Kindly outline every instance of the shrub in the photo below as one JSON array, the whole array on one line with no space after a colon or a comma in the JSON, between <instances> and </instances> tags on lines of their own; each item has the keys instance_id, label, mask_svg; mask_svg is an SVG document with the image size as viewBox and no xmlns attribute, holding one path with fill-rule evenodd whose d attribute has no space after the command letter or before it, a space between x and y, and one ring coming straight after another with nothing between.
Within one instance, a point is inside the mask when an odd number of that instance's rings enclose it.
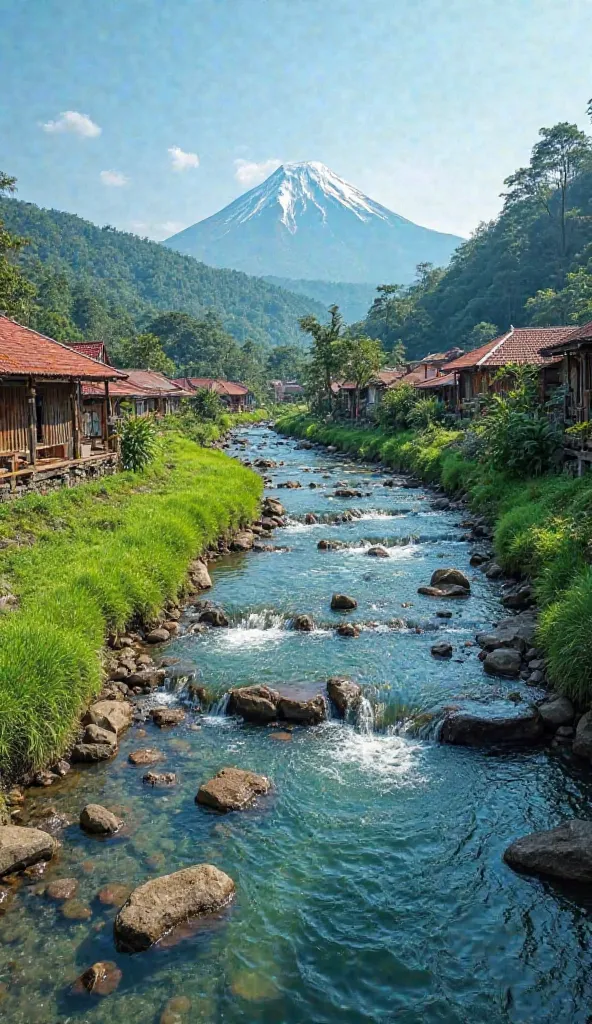
<instances>
[{"instance_id":1,"label":"shrub","mask_svg":"<svg viewBox=\"0 0 592 1024\"><path fill-rule=\"evenodd\" d=\"M387 391L380 403L378 411L378 421L382 427L387 428L404 429L410 427L410 414L418 400L417 392L413 385L403 383Z\"/></svg>"},{"instance_id":2,"label":"shrub","mask_svg":"<svg viewBox=\"0 0 592 1024\"><path fill-rule=\"evenodd\" d=\"M120 455L124 470L138 471L146 467L155 457L158 445L156 425L151 417L128 417L122 421L118 432L120 443Z\"/></svg>"},{"instance_id":3,"label":"shrub","mask_svg":"<svg viewBox=\"0 0 592 1024\"><path fill-rule=\"evenodd\" d=\"M493 467L502 470L513 476L538 476L549 470L560 445L561 436L558 427L549 421L546 416L510 408L502 401L486 415L483 425L484 448L482 459L491 463Z\"/></svg>"},{"instance_id":4,"label":"shrub","mask_svg":"<svg viewBox=\"0 0 592 1024\"><path fill-rule=\"evenodd\" d=\"M579 702L590 702L590 670L592 663L592 568L588 566L580 573L561 597L542 612L539 627L539 641L545 650L550 675L562 693Z\"/></svg>"},{"instance_id":5,"label":"shrub","mask_svg":"<svg viewBox=\"0 0 592 1024\"><path fill-rule=\"evenodd\" d=\"M421 430L425 429L434 423L441 421L443 416L444 408L443 404L435 397L420 397L412 407L408 415L409 426L417 430Z\"/></svg>"},{"instance_id":6,"label":"shrub","mask_svg":"<svg viewBox=\"0 0 592 1024\"><path fill-rule=\"evenodd\" d=\"M192 411L199 419L209 421L217 421L224 411L224 407L219 395L217 393L206 388L200 388L190 400L189 398L189 404Z\"/></svg>"}]
</instances>

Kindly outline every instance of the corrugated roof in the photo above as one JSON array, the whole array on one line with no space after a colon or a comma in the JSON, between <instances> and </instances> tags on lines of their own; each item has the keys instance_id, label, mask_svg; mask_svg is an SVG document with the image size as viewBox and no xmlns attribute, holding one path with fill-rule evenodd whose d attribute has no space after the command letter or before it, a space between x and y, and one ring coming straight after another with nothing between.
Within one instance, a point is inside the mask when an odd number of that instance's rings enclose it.
<instances>
[{"instance_id":1,"label":"corrugated roof","mask_svg":"<svg viewBox=\"0 0 592 1024\"><path fill-rule=\"evenodd\" d=\"M125 378L125 374L115 369L77 352L67 345L60 343L14 321L7 317L0 315L0 376L24 376L79 380L99 380Z\"/></svg>"},{"instance_id":2,"label":"corrugated roof","mask_svg":"<svg viewBox=\"0 0 592 1024\"><path fill-rule=\"evenodd\" d=\"M446 371L476 368L499 368L510 363L519 363L533 365L545 365L555 361L542 354L543 349L553 343L557 343L568 334L572 332L574 328L564 327L533 328L513 328L484 345L452 361L445 366Z\"/></svg>"}]
</instances>

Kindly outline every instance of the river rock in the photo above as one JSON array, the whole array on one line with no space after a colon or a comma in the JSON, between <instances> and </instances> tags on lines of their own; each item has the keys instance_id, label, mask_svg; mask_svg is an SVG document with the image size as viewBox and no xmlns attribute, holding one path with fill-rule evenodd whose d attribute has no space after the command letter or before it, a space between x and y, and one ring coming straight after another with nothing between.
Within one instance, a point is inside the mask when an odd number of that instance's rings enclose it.
<instances>
[{"instance_id":1,"label":"river rock","mask_svg":"<svg viewBox=\"0 0 592 1024\"><path fill-rule=\"evenodd\" d=\"M117 751L117 744L104 742L89 742L83 741L74 745L70 754L70 760L74 763L92 763L106 760L113 756ZM109 734L113 737L115 734Z\"/></svg>"},{"instance_id":2,"label":"river rock","mask_svg":"<svg viewBox=\"0 0 592 1024\"><path fill-rule=\"evenodd\" d=\"M80 815L80 825L83 830L89 833L107 835L117 833L124 823L112 813L101 805L95 804L87 804L83 809Z\"/></svg>"},{"instance_id":3,"label":"river rock","mask_svg":"<svg viewBox=\"0 0 592 1024\"><path fill-rule=\"evenodd\" d=\"M334 493L335 497L344 498L359 498L363 496L361 491L353 488L347 487L342 487L337 489Z\"/></svg>"},{"instance_id":4,"label":"river rock","mask_svg":"<svg viewBox=\"0 0 592 1024\"><path fill-rule=\"evenodd\" d=\"M263 724L274 720L277 716L277 707L280 693L265 686L250 686L233 689L230 692L227 711L229 715L238 715L247 721L257 724Z\"/></svg>"},{"instance_id":5,"label":"river rock","mask_svg":"<svg viewBox=\"0 0 592 1024\"><path fill-rule=\"evenodd\" d=\"M83 724L89 725L93 724L110 731L118 736L130 726L133 715L133 706L125 701L105 700L97 702L90 707L83 719Z\"/></svg>"},{"instance_id":6,"label":"river rock","mask_svg":"<svg viewBox=\"0 0 592 1024\"><path fill-rule=\"evenodd\" d=\"M435 644L431 647L431 653L434 657L443 658L451 658L453 651L452 645L447 642L443 641Z\"/></svg>"},{"instance_id":7,"label":"river rock","mask_svg":"<svg viewBox=\"0 0 592 1024\"><path fill-rule=\"evenodd\" d=\"M257 796L267 794L272 784L267 777L232 767L227 767L222 769L211 779L200 787L195 799L197 803L222 812L243 810L252 804Z\"/></svg>"},{"instance_id":8,"label":"river rock","mask_svg":"<svg viewBox=\"0 0 592 1024\"><path fill-rule=\"evenodd\" d=\"M427 596L439 598L465 598L469 596L469 591L464 587L459 585L444 584L437 586L420 586L417 593Z\"/></svg>"},{"instance_id":9,"label":"river rock","mask_svg":"<svg viewBox=\"0 0 592 1024\"><path fill-rule=\"evenodd\" d=\"M160 728L168 728L180 724L185 718L185 712L179 708L173 708L163 707L161 708L154 708L150 713L154 724Z\"/></svg>"},{"instance_id":10,"label":"river rock","mask_svg":"<svg viewBox=\"0 0 592 1024\"><path fill-rule=\"evenodd\" d=\"M129 897L131 890L131 886L116 882L105 885L97 894L97 899L102 905L111 906L121 906Z\"/></svg>"},{"instance_id":11,"label":"river rock","mask_svg":"<svg viewBox=\"0 0 592 1024\"><path fill-rule=\"evenodd\" d=\"M532 743L540 739L544 731L543 721L535 706L521 705L496 709L484 707L482 714L468 710L459 710L451 712L444 719L440 733L440 741L454 745L477 746Z\"/></svg>"},{"instance_id":12,"label":"river rock","mask_svg":"<svg viewBox=\"0 0 592 1024\"><path fill-rule=\"evenodd\" d=\"M283 516L285 513L285 509L281 502L278 499L270 497L266 497L263 503L263 513L270 515Z\"/></svg>"},{"instance_id":13,"label":"river rock","mask_svg":"<svg viewBox=\"0 0 592 1024\"><path fill-rule=\"evenodd\" d=\"M313 513L308 512L304 517L304 523L307 525L314 525L318 523L318 517ZM309 485L309 487L316 487L317 485L312 482Z\"/></svg>"},{"instance_id":14,"label":"river rock","mask_svg":"<svg viewBox=\"0 0 592 1024\"><path fill-rule=\"evenodd\" d=\"M572 819L552 829L533 833L517 840L508 847L504 854L504 860L511 867L524 872L586 884L592 883L592 822L578 819Z\"/></svg>"},{"instance_id":15,"label":"river rock","mask_svg":"<svg viewBox=\"0 0 592 1024\"><path fill-rule=\"evenodd\" d=\"M213 627L229 627L229 621L225 613L221 608L214 606L207 606L200 612L199 621L207 624Z\"/></svg>"},{"instance_id":16,"label":"river rock","mask_svg":"<svg viewBox=\"0 0 592 1024\"><path fill-rule=\"evenodd\" d=\"M174 772L167 772L161 773L150 771L143 776L143 782L153 787L162 785L167 786L174 785L178 779Z\"/></svg>"},{"instance_id":17,"label":"river rock","mask_svg":"<svg viewBox=\"0 0 592 1024\"><path fill-rule=\"evenodd\" d=\"M150 644L157 644L166 642L170 639L170 635L167 629L161 627L157 627L148 632L145 638L146 642Z\"/></svg>"},{"instance_id":18,"label":"river rock","mask_svg":"<svg viewBox=\"0 0 592 1024\"><path fill-rule=\"evenodd\" d=\"M254 535L251 530L246 531L241 531L235 535L230 545L231 550L240 552L243 551L248 551L253 547L254 539Z\"/></svg>"},{"instance_id":19,"label":"river rock","mask_svg":"<svg viewBox=\"0 0 592 1024\"><path fill-rule=\"evenodd\" d=\"M368 549L367 554L369 557L382 558L389 558L390 555L387 549L381 545L376 545Z\"/></svg>"},{"instance_id":20,"label":"river rock","mask_svg":"<svg viewBox=\"0 0 592 1024\"><path fill-rule=\"evenodd\" d=\"M592 761L592 711L589 711L580 718L576 727L576 733L573 744L573 752L578 756Z\"/></svg>"},{"instance_id":21,"label":"river rock","mask_svg":"<svg viewBox=\"0 0 592 1024\"><path fill-rule=\"evenodd\" d=\"M292 621L293 629L298 631L309 632L314 629L314 622L311 616L307 614L299 614L294 617Z\"/></svg>"},{"instance_id":22,"label":"river rock","mask_svg":"<svg viewBox=\"0 0 592 1024\"><path fill-rule=\"evenodd\" d=\"M546 701L539 705L539 712L544 722L547 729L554 731L563 726L571 726L573 722L575 715L574 707L568 698L561 696L557 696L550 700Z\"/></svg>"},{"instance_id":23,"label":"river rock","mask_svg":"<svg viewBox=\"0 0 592 1024\"><path fill-rule=\"evenodd\" d=\"M453 568L442 568L434 571L429 584L436 587L451 585L459 586L470 592L470 582L467 576L460 570Z\"/></svg>"},{"instance_id":24,"label":"river rock","mask_svg":"<svg viewBox=\"0 0 592 1024\"><path fill-rule=\"evenodd\" d=\"M73 986L73 992L78 993L85 991L100 996L109 995L117 989L122 977L122 970L112 961L102 961L94 964L82 973Z\"/></svg>"},{"instance_id":25,"label":"river rock","mask_svg":"<svg viewBox=\"0 0 592 1024\"><path fill-rule=\"evenodd\" d=\"M327 682L327 692L330 699L335 706L340 717L346 717L349 710L353 708L359 703L361 695L361 689L360 685L345 677L330 677Z\"/></svg>"},{"instance_id":26,"label":"river rock","mask_svg":"<svg viewBox=\"0 0 592 1024\"><path fill-rule=\"evenodd\" d=\"M298 489L302 487L300 481L289 480L278 483L278 488L282 489Z\"/></svg>"},{"instance_id":27,"label":"river rock","mask_svg":"<svg viewBox=\"0 0 592 1024\"><path fill-rule=\"evenodd\" d=\"M357 600L350 596L345 594L333 593L331 600L331 610L352 610L357 608Z\"/></svg>"},{"instance_id":28,"label":"river rock","mask_svg":"<svg viewBox=\"0 0 592 1024\"><path fill-rule=\"evenodd\" d=\"M347 547L347 544L345 542L337 540L331 540L323 538L318 542L317 547L320 550L337 550L342 549Z\"/></svg>"},{"instance_id":29,"label":"river rock","mask_svg":"<svg viewBox=\"0 0 592 1024\"><path fill-rule=\"evenodd\" d=\"M38 862L50 860L59 845L56 839L43 830L13 825L2 825L0 829L0 877L23 869Z\"/></svg>"},{"instance_id":30,"label":"river rock","mask_svg":"<svg viewBox=\"0 0 592 1024\"><path fill-rule=\"evenodd\" d=\"M206 563L201 560L196 560L191 567L190 578L192 583L196 590L204 590L212 588L212 582Z\"/></svg>"},{"instance_id":31,"label":"river rock","mask_svg":"<svg viewBox=\"0 0 592 1024\"><path fill-rule=\"evenodd\" d=\"M350 622L343 622L338 626L336 631L339 636L350 638L356 638L360 636L361 631L359 626Z\"/></svg>"},{"instance_id":32,"label":"river rock","mask_svg":"<svg viewBox=\"0 0 592 1024\"><path fill-rule=\"evenodd\" d=\"M317 695L307 700L299 700L281 696L278 703L278 716L286 721L304 725L315 725L326 719L327 715L327 711L325 703L321 695Z\"/></svg>"},{"instance_id":33,"label":"river rock","mask_svg":"<svg viewBox=\"0 0 592 1024\"><path fill-rule=\"evenodd\" d=\"M483 565L489 561L489 555L484 552L476 551L471 555L470 562L471 566L477 567Z\"/></svg>"},{"instance_id":34,"label":"river rock","mask_svg":"<svg viewBox=\"0 0 592 1024\"><path fill-rule=\"evenodd\" d=\"M49 884L46 890L47 896L51 899L58 901L68 900L74 897L78 888L78 881L74 878L62 878L55 880Z\"/></svg>"},{"instance_id":35,"label":"river rock","mask_svg":"<svg viewBox=\"0 0 592 1024\"><path fill-rule=\"evenodd\" d=\"M156 748L142 748L131 752L128 756L128 760L131 764L143 766L155 763L164 759L164 754Z\"/></svg>"},{"instance_id":36,"label":"river rock","mask_svg":"<svg viewBox=\"0 0 592 1024\"><path fill-rule=\"evenodd\" d=\"M235 885L231 878L214 866L202 863L147 882L135 889L119 912L114 923L114 935L117 948L130 953L146 950L175 926L193 917L218 912L234 897Z\"/></svg>"},{"instance_id":37,"label":"river rock","mask_svg":"<svg viewBox=\"0 0 592 1024\"><path fill-rule=\"evenodd\" d=\"M104 744L108 745L112 748L114 753L117 748L117 737L115 733L109 730L94 724L91 724L86 727L83 738L83 742L87 744L96 744L94 745Z\"/></svg>"},{"instance_id":38,"label":"river rock","mask_svg":"<svg viewBox=\"0 0 592 1024\"><path fill-rule=\"evenodd\" d=\"M519 610L529 608L535 603L535 599L533 589L529 584L519 583L504 590L502 597L502 603L505 607Z\"/></svg>"},{"instance_id":39,"label":"river rock","mask_svg":"<svg viewBox=\"0 0 592 1024\"><path fill-rule=\"evenodd\" d=\"M518 651L510 648L499 648L487 653L483 664L487 674L492 675L515 678L519 675L521 666L521 656Z\"/></svg>"}]
</instances>

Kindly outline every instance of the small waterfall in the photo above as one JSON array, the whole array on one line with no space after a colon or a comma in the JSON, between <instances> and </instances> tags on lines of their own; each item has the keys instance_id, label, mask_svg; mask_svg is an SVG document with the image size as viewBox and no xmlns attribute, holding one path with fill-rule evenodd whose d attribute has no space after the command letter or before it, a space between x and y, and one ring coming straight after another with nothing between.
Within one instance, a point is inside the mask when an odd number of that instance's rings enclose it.
<instances>
[{"instance_id":1,"label":"small waterfall","mask_svg":"<svg viewBox=\"0 0 592 1024\"><path fill-rule=\"evenodd\" d=\"M285 628L286 622L286 616L269 609L262 609L261 611L255 612L251 612L244 616L234 624L235 628L249 630L259 630L280 629Z\"/></svg>"},{"instance_id":2,"label":"small waterfall","mask_svg":"<svg viewBox=\"0 0 592 1024\"><path fill-rule=\"evenodd\" d=\"M209 712L209 715L213 717L226 717L228 705L230 698L230 692L226 691L219 699L213 703Z\"/></svg>"},{"instance_id":3,"label":"small waterfall","mask_svg":"<svg viewBox=\"0 0 592 1024\"><path fill-rule=\"evenodd\" d=\"M365 735L369 735L374 732L375 719L373 706L366 697L361 696L356 708L356 713L355 726L357 731Z\"/></svg>"}]
</instances>

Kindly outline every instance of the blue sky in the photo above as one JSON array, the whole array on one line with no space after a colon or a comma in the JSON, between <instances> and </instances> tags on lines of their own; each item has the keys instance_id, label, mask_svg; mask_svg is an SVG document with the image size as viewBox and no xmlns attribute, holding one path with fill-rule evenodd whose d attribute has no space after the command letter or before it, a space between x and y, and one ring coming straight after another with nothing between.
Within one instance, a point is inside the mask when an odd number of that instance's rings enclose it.
<instances>
[{"instance_id":1,"label":"blue sky","mask_svg":"<svg viewBox=\"0 0 592 1024\"><path fill-rule=\"evenodd\" d=\"M117 0L0 0L0 72L3 102L0 106L0 168L19 177L19 198L159 238L211 214L266 176L280 160L320 160L378 201L420 224L465 235L498 211L503 178L527 160L539 128L564 119L590 127L584 114L591 91L592 0Z\"/></svg>"}]
</instances>

